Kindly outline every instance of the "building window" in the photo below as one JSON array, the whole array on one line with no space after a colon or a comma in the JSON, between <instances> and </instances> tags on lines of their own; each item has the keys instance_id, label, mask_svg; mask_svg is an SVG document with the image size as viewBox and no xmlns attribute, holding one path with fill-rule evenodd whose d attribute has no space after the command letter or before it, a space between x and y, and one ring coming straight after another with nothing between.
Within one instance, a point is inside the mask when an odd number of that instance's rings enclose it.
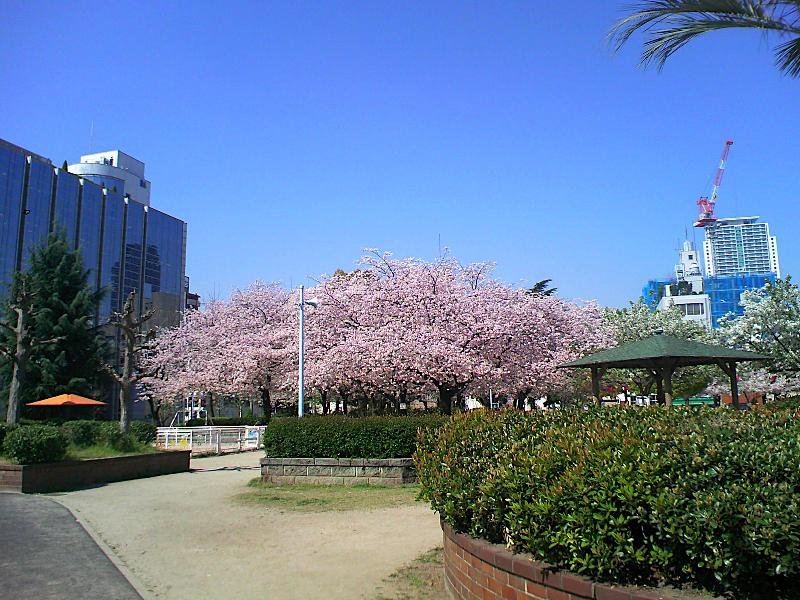
<instances>
[{"instance_id":1,"label":"building window","mask_svg":"<svg viewBox=\"0 0 800 600\"><path fill-rule=\"evenodd\" d=\"M689 316L700 316L704 314L704 307L702 303L690 303L688 304L682 304L678 305L679 309L681 310L682 314Z\"/></svg>"}]
</instances>

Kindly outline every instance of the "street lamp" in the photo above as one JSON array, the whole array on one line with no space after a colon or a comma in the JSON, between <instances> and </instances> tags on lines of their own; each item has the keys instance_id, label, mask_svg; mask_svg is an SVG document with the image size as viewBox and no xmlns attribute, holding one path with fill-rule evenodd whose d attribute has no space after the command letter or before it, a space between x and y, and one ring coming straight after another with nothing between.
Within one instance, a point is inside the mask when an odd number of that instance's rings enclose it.
<instances>
[{"instance_id":1,"label":"street lamp","mask_svg":"<svg viewBox=\"0 0 800 600\"><path fill-rule=\"evenodd\" d=\"M298 417L304 417L304 311L305 305L309 305L315 307L320 303L317 299L311 299L306 301L304 295L304 286L300 285L300 298L299 307L300 315L299 338L299 359L298 392Z\"/></svg>"}]
</instances>

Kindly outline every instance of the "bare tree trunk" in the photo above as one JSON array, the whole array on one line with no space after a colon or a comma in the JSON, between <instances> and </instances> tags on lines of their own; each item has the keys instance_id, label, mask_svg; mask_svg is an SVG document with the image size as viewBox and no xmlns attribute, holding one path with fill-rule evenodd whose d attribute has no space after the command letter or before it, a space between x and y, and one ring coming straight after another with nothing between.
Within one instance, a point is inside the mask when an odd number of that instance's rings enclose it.
<instances>
[{"instance_id":1,"label":"bare tree trunk","mask_svg":"<svg viewBox=\"0 0 800 600\"><path fill-rule=\"evenodd\" d=\"M268 424L271 419L272 409L272 405L271 400L270 391L268 386L264 386L260 388L260 393L261 403L264 421L265 420Z\"/></svg>"},{"instance_id":2,"label":"bare tree trunk","mask_svg":"<svg viewBox=\"0 0 800 600\"><path fill-rule=\"evenodd\" d=\"M457 390L444 385L436 385L439 393L439 400L438 404L440 412L445 415L451 415L453 407L453 400L457 395Z\"/></svg>"},{"instance_id":3,"label":"bare tree trunk","mask_svg":"<svg viewBox=\"0 0 800 600\"><path fill-rule=\"evenodd\" d=\"M21 392L25 383L29 356L29 345L27 325L25 317L25 312L21 305L14 308L17 315L17 323L12 329L16 338L15 352L11 359L13 364L12 371L12 376L9 388L9 392L7 412L7 423L16 424L19 419L19 413Z\"/></svg>"},{"instance_id":4,"label":"bare tree trunk","mask_svg":"<svg viewBox=\"0 0 800 600\"><path fill-rule=\"evenodd\" d=\"M130 422L130 407L132 396L132 389L135 381L133 377L134 363L135 358L134 353L135 339L133 336L125 335L125 346L123 359L122 372L118 382L120 386L119 396L120 404L120 428L121 432L127 434L129 430Z\"/></svg>"},{"instance_id":5,"label":"bare tree trunk","mask_svg":"<svg viewBox=\"0 0 800 600\"><path fill-rule=\"evenodd\" d=\"M162 424L160 412L161 406L149 395L147 399L149 406L151 415L154 421L157 426L161 426Z\"/></svg>"},{"instance_id":6,"label":"bare tree trunk","mask_svg":"<svg viewBox=\"0 0 800 600\"><path fill-rule=\"evenodd\" d=\"M320 395L321 399L323 415L328 415L330 412L330 407L328 399L328 390L322 390Z\"/></svg>"}]
</instances>

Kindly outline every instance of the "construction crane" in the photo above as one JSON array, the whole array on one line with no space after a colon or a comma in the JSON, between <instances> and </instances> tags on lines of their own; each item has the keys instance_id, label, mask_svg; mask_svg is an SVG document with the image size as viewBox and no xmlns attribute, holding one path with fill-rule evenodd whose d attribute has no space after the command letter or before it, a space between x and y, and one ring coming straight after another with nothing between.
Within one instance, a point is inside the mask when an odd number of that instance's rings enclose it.
<instances>
[{"instance_id":1,"label":"construction crane","mask_svg":"<svg viewBox=\"0 0 800 600\"><path fill-rule=\"evenodd\" d=\"M718 220L714 215L714 210L719 188L723 177L730 148L733 144L733 140L727 140L724 147L717 170L714 178L712 192L710 197L703 196L698 199L697 204L699 208L699 215L698 220L694 223L694 227L705 227L713 224Z\"/></svg>"}]
</instances>

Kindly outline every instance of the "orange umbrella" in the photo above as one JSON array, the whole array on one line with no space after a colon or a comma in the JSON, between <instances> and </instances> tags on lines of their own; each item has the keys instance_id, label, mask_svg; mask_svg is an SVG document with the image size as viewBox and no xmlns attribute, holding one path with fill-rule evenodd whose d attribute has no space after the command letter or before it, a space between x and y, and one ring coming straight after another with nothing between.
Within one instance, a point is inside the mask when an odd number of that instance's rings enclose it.
<instances>
[{"instance_id":1,"label":"orange umbrella","mask_svg":"<svg viewBox=\"0 0 800 600\"><path fill-rule=\"evenodd\" d=\"M73 394L62 394L57 396L46 399L33 402L27 403L28 406L94 406L105 405L106 403Z\"/></svg>"}]
</instances>

